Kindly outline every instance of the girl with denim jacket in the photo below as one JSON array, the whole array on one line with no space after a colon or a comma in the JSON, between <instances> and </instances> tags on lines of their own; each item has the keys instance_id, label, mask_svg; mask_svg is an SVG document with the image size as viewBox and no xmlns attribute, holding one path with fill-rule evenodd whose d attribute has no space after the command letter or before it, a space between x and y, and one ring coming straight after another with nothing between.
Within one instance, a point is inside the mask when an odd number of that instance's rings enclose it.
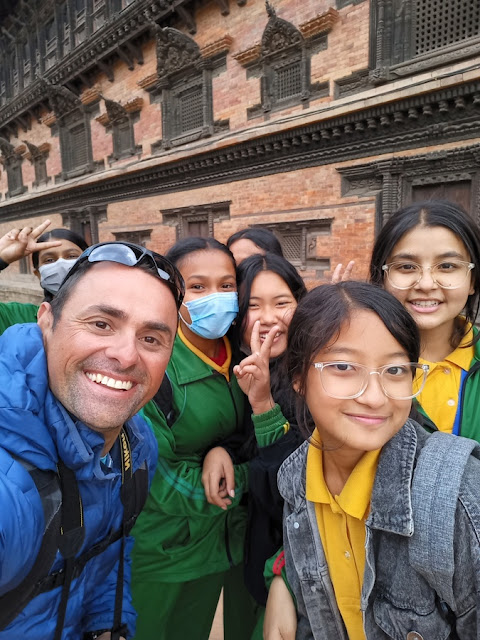
<instances>
[{"instance_id":1,"label":"girl with denim jacket","mask_svg":"<svg viewBox=\"0 0 480 640\"><path fill-rule=\"evenodd\" d=\"M281 467L278 478L280 491L285 500L284 537L287 576L296 599L298 621L296 639L368 639L477 638L480 628L477 619L477 600L480 589L480 473L479 448L471 441L444 434L429 435L409 417L411 398L422 390L429 366L418 364L420 340L414 320L390 294L369 284L349 282L320 287L310 292L299 304L289 327L287 358L288 375L301 403L307 407L316 425L312 437L291 455ZM438 462L438 447L453 457L466 444L467 454L463 463L446 470L445 460L438 465L441 481L436 485L433 470Z\"/></svg>"}]
</instances>

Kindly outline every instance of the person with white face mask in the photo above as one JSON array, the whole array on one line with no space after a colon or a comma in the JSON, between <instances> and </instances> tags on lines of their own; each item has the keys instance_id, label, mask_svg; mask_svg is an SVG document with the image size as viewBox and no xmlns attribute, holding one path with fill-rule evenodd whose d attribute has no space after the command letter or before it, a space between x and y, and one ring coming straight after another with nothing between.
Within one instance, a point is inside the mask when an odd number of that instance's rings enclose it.
<instances>
[{"instance_id":1,"label":"person with white face mask","mask_svg":"<svg viewBox=\"0 0 480 640\"><path fill-rule=\"evenodd\" d=\"M174 245L166 256L179 270L185 281L185 297L179 311L179 326L165 380L155 398L144 407L143 414L151 424L159 446L159 459L150 495L133 532L135 538L132 572L133 603L138 613L136 640L161 640L208 639L220 592L224 588L224 640L244 640L250 636L255 623L253 602L248 595L243 580L243 550L247 508L239 504L247 485L247 463L234 466L235 488L223 508L208 503L202 486L202 469L204 456L217 443L242 430L246 401L233 373L232 348L226 334L238 311L235 261L227 247L212 238L185 238Z\"/></svg>"},{"instance_id":2,"label":"person with white face mask","mask_svg":"<svg viewBox=\"0 0 480 640\"><path fill-rule=\"evenodd\" d=\"M44 232L51 223L48 219L34 228L30 227L12 229L0 239L0 270L7 268L11 263L31 255L34 273L39 280L44 292L44 301L48 302L52 300L64 278L79 256L89 246L83 237L65 228L59 228ZM38 306L30 303L9 302L0 304L0 334L14 324L37 321Z\"/></svg>"}]
</instances>

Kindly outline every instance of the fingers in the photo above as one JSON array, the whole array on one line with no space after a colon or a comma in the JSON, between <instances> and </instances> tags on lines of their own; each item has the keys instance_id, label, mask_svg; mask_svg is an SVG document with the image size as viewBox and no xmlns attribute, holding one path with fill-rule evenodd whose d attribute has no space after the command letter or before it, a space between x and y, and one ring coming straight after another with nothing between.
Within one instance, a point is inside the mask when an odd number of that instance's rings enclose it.
<instances>
[{"instance_id":1,"label":"fingers","mask_svg":"<svg viewBox=\"0 0 480 640\"><path fill-rule=\"evenodd\" d=\"M231 498L235 498L235 477L233 464L224 466L224 479L227 493ZM230 503L231 505L231 500Z\"/></svg>"},{"instance_id":2,"label":"fingers","mask_svg":"<svg viewBox=\"0 0 480 640\"><path fill-rule=\"evenodd\" d=\"M259 353L261 349L260 332L260 321L256 320L254 324L252 329L251 340L250 345L252 354Z\"/></svg>"},{"instance_id":3,"label":"fingers","mask_svg":"<svg viewBox=\"0 0 480 640\"><path fill-rule=\"evenodd\" d=\"M16 228L15 228L11 230L4 236L9 240L12 241L17 239L20 233L20 229Z\"/></svg>"},{"instance_id":4,"label":"fingers","mask_svg":"<svg viewBox=\"0 0 480 640\"><path fill-rule=\"evenodd\" d=\"M339 262L335 268L332 275L331 281L333 284L337 284L340 280L343 264Z\"/></svg>"},{"instance_id":5,"label":"fingers","mask_svg":"<svg viewBox=\"0 0 480 640\"><path fill-rule=\"evenodd\" d=\"M351 279L351 276L354 268L355 262L356 261L351 260L347 265L347 266L342 277L342 281L347 281Z\"/></svg>"},{"instance_id":6,"label":"fingers","mask_svg":"<svg viewBox=\"0 0 480 640\"><path fill-rule=\"evenodd\" d=\"M22 228L20 232L18 233L17 238L20 242L24 243L28 243L27 242L33 230L33 229L30 225L26 227Z\"/></svg>"},{"instance_id":7,"label":"fingers","mask_svg":"<svg viewBox=\"0 0 480 640\"><path fill-rule=\"evenodd\" d=\"M262 356L269 362L273 342L277 333L280 331L280 327L278 325L274 325L269 331L262 344L260 352Z\"/></svg>"},{"instance_id":8,"label":"fingers","mask_svg":"<svg viewBox=\"0 0 480 640\"><path fill-rule=\"evenodd\" d=\"M35 239L39 237L46 229L51 223L50 219L47 219L39 225L33 229L31 231L30 236Z\"/></svg>"},{"instance_id":9,"label":"fingers","mask_svg":"<svg viewBox=\"0 0 480 640\"><path fill-rule=\"evenodd\" d=\"M59 240L52 240L52 241L37 243L31 246L31 251L34 252L51 248L57 247L61 245L61 241Z\"/></svg>"}]
</instances>

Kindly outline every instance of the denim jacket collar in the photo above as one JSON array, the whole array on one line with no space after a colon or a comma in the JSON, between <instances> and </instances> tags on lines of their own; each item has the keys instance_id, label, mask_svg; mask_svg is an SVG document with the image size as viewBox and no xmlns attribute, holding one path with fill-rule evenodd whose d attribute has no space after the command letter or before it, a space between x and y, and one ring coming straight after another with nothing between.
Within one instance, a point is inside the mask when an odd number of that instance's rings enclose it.
<instances>
[{"instance_id":1,"label":"denim jacket collar","mask_svg":"<svg viewBox=\"0 0 480 640\"><path fill-rule=\"evenodd\" d=\"M414 527L411 497L411 483L418 447L428 435L416 429L411 420L408 420L400 430L383 448L372 492L371 509L366 525L372 528L407 536L412 536ZM305 469L307 451L310 443L306 442L287 459L279 471L278 484L280 492L296 511L300 509L305 501L306 482ZM299 482L293 483L287 481L292 477L299 478Z\"/></svg>"}]
</instances>

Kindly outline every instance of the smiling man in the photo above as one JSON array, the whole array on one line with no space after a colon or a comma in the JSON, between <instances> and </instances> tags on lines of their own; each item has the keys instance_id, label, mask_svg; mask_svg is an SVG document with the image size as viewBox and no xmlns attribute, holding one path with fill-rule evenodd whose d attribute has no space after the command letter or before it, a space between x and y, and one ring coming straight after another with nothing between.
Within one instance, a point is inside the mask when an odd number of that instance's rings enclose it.
<instances>
[{"instance_id":1,"label":"smiling man","mask_svg":"<svg viewBox=\"0 0 480 640\"><path fill-rule=\"evenodd\" d=\"M183 281L174 267L162 257L135 245L125 243L105 243L88 248L74 265L52 303L42 303L36 325L16 325L1 337L0 348L0 639L84 640L128 638L134 634L135 614L130 601L130 529L143 505L156 464L156 442L147 425L136 414L160 387L170 355L177 326L177 311L183 296Z\"/></svg>"}]
</instances>

